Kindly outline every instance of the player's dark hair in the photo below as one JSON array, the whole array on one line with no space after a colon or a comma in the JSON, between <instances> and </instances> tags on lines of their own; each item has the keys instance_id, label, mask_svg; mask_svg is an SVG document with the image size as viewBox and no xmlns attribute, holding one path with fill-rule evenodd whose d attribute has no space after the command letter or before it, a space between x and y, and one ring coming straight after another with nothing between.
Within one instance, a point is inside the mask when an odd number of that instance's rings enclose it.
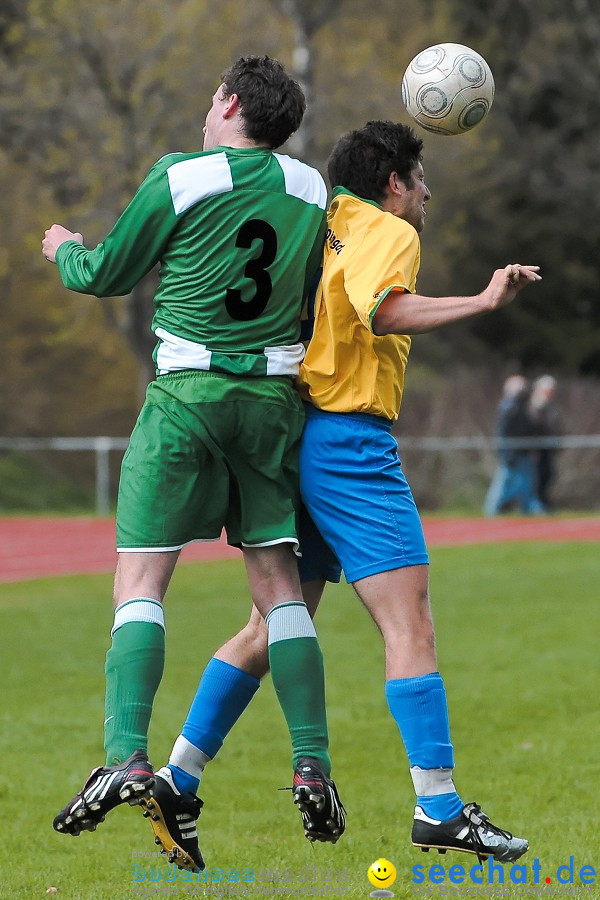
<instances>
[{"instance_id":1,"label":"player's dark hair","mask_svg":"<svg viewBox=\"0 0 600 900\"><path fill-rule=\"evenodd\" d=\"M411 186L412 171L422 158L423 142L408 125L387 121L370 121L361 128L342 135L335 144L329 158L327 168L331 188L341 185L362 198L380 203L385 197L385 191L391 172L395 171L407 187Z\"/></svg>"},{"instance_id":2,"label":"player's dark hair","mask_svg":"<svg viewBox=\"0 0 600 900\"><path fill-rule=\"evenodd\" d=\"M246 56L238 59L222 76L226 96L237 95L239 99L245 134L249 139L261 144L266 143L272 150L282 145L300 126L306 107L305 96L300 86L286 71L280 61L267 56Z\"/></svg>"}]
</instances>

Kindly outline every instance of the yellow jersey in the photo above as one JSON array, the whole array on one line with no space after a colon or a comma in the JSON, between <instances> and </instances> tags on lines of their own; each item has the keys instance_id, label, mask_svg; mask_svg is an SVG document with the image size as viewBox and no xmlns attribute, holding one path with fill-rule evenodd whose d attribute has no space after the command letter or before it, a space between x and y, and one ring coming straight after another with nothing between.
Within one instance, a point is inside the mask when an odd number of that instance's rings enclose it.
<instances>
[{"instance_id":1,"label":"yellow jersey","mask_svg":"<svg viewBox=\"0 0 600 900\"><path fill-rule=\"evenodd\" d=\"M371 323L377 308L391 290L414 292L420 260L420 242L416 230L407 222L382 209L378 204L359 198L341 186L334 190L328 216L322 275L315 298L314 329L299 376L299 388L303 397L325 411L370 413L394 420L398 417L403 393L404 376L411 340L407 335L374 335Z\"/></svg>"}]
</instances>

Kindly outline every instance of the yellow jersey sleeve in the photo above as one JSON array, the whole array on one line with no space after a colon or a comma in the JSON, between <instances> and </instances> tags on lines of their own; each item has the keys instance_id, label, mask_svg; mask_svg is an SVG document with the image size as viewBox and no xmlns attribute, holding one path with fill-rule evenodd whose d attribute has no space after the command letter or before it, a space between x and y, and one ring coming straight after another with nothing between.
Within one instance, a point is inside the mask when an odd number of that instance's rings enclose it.
<instances>
[{"instance_id":1,"label":"yellow jersey sleeve","mask_svg":"<svg viewBox=\"0 0 600 900\"><path fill-rule=\"evenodd\" d=\"M344 262L344 285L349 301L363 326L372 332L372 319L379 305L391 290L414 292L420 257L420 244L418 234L408 223L382 212L364 231L362 239Z\"/></svg>"}]
</instances>

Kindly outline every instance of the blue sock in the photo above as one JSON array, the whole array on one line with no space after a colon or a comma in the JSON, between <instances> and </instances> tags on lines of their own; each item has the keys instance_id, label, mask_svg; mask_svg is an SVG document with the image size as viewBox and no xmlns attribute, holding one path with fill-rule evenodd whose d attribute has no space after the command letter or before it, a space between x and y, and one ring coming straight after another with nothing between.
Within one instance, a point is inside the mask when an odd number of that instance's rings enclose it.
<instances>
[{"instance_id":1,"label":"blue sock","mask_svg":"<svg viewBox=\"0 0 600 900\"><path fill-rule=\"evenodd\" d=\"M460 813L464 805L456 791L448 793L429 796L423 796L417 795L417 803L430 818L442 821L454 818Z\"/></svg>"},{"instance_id":2,"label":"blue sock","mask_svg":"<svg viewBox=\"0 0 600 900\"><path fill-rule=\"evenodd\" d=\"M198 790L200 782L200 779L188 773L171 763L167 764L172 774L174 783L178 791L183 794L188 793L196 794Z\"/></svg>"},{"instance_id":3,"label":"blue sock","mask_svg":"<svg viewBox=\"0 0 600 900\"><path fill-rule=\"evenodd\" d=\"M463 804L453 785L450 775L454 766L453 747L451 742L445 689L441 675L437 672L422 676L387 681L384 688L390 711L400 731L406 749L414 783L420 783L419 770L426 770L429 783L435 782L439 771L440 793L435 793L435 787L429 789L425 795L417 791L417 802L429 817L441 820L452 818L461 811ZM439 770L446 770L445 774Z\"/></svg>"},{"instance_id":4,"label":"blue sock","mask_svg":"<svg viewBox=\"0 0 600 900\"><path fill-rule=\"evenodd\" d=\"M260 680L240 669L216 658L212 658L204 671L195 697L182 730L182 736L210 759L216 756L230 730L249 704L260 685ZM199 779L173 763L169 763L175 785L182 792L196 792L199 784Z\"/></svg>"}]
</instances>

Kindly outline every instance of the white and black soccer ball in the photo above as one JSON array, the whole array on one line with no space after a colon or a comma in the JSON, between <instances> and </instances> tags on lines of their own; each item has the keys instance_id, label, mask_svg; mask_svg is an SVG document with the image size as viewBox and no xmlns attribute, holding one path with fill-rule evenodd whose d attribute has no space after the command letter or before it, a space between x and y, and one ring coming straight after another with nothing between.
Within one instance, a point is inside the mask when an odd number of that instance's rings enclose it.
<instances>
[{"instance_id":1,"label":"white and black soccer ball","mask_svg":"<svg viewBox=\"0 0 600 900\"><path fill-rule=\"evenodd\" d=\"M422 127L428 131L444 135L454 135L468 131L483 121L490 109L494 98L494 80L490 67L481 55L469 47L454 43L442 43L431 46L417 54L407 67L402 80L402 100L409 114Z\"/></svg>"}]
</instances>

